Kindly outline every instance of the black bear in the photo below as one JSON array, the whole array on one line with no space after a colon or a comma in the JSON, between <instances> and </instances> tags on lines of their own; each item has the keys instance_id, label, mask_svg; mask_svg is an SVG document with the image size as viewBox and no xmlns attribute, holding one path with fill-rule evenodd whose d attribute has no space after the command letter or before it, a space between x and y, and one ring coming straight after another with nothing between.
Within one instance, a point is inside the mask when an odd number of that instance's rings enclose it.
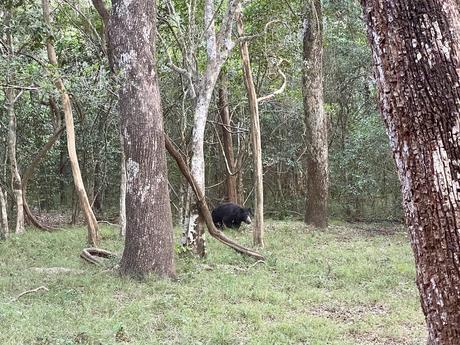
<instances>
[{"instance_id":1,"label":"black bear","mask_svg":"<svg viewBox=\"0 0 460 345\"><path fill-rule=\"evenodd\" d=\"M214 223L217 228L221 228L224 226L228 228L233 228L238 229L243 221L244 222L250 225L251 221L252 209L248 208L243 208L238 205L234 203L229 202L221 204L215 208L212 212L212 218Z\"/></svg>"}]
</instances>

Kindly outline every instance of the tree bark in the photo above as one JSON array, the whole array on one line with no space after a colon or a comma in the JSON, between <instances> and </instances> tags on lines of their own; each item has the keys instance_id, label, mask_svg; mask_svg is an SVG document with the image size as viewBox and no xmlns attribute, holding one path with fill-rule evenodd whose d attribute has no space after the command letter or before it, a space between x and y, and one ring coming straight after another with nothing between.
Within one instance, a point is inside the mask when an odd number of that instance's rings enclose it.
<instances>
[{"instance_id":1,"label":"tree bark","mask_svg":"<svg viewBox=\"0 0 460 345\"><path fill-rule=\"evenodd\" d=\"M82 178L77 155L75 143L75 134L72 110L70 99L61 77L57 77L55 81L56 88L60 91L63 108L67 137L67 145L72 172L76 191L78 195L79 201L87 223L88 229L88 235L87 240L89 245L93 246L97 246L99 242L98 224L90 205ZM58 67L58 63L55 50L53 45L51 35L47 39L47 48L48 58L51 64ZM43 14L44 21L47 26L50 26L50 17L49 0L42 0Z\"/></svg>"},{"instance_id":2,"label":"tree bark","mask_svg":"<svg viewBox=\"0 0 460 345\"><path fill-rule=\"evenodd\" d=\"M2 240L6 239L9 235L9 228L8 219L6 197L6 190L4 194L2 186L0 184L0 240Z\"/></svg>"},{"instance_id":3,"label":"tree bark","mask_svg":"<svg viewBox=\"0 0 460 345\"><path fill-rule=\"evenodd\" d=\"M6 100L5 105L6 111L8 118L8 155L10 163L12 189L16 200L16 218L15 233L20 234L24 233L25 229L24 224L24 212L22 194L22 183L16 157L16 123L15 104L21 95L23 91L17 92L12 87L7 87L5 90L5 96ZM6 41L7 56L12 59L15 55L11 30L11 10L6 10L5 15ZM8 83L12 82L14 78L14 70L12 73L7 75L6 78Z\"/></svg>"},{"instance_id":4,"label":"tree bark","mask_svg":"<svg viewBox=\"0 0 460 345\"><path fill-rule=\"evenodd\" d=\"M233 49L234 43L231 39L232 28L236 9L240 0L228 0L228 4L226 12L222 18L219 32L216 35L215 22L216 13L213 0L205 0L204 5L204 21L207 61L205 71L201 77L198 87L199 91L194 112L194 125L192 135L192 147L191 172L197 183L200 189L204 190L205 184L204 136L207 117L213 91L222 66L227 59L231 50ZM199 206L196 199L190 209L189 220L185 222L188 225L184 235L186 244L194 250L199 256L204 256L206 245L204 237L203 222L199 217ZM192 55L198 52L191 52Z\"/></svg>"},{"instance_id":5,"label":"tree bark","mask_svg":"<svg viewBox=\"0 0 460 345\"><path fill-rule=\"evenodd\" d=\"M327 118L323 106L323 90L322 57L323 53L322 42L322 13L320 0L306 0L303 21L303 64L302 87L305 122L306 167L307 190L304 222L318 228L327 228L328 171L328 163Z\"/></svg>"},{"instance_id":6,"label":"tree bark","mask_svg":"<svg viewBox=\"0 0 460 345\"><path fill-rule=\"evenodd\" d=\"M167 178L167 169L164 142L163 119L160 94L155 66L156 16L156 3L150 0L114 0L108 30L114 67L120 78L119 102L127 178L126 205L126 215L127 219L125 245L119 271L124 275L142 277L150 273L155 273L161 276L175 276L175 272L172 219Z\"/></svg>"},{"instance_id":7,"label":"tree bark","mask_svg":"<svg viewBox=\"0 0 460 345\"><path fill-rule=\"evenodd\" d=\"M259 114L257 97L253 80L247 40L240 43L240 48L242 59L244 79L248 97L249 108L251 116L251 123L252 131L251 136L252 140L252 144L254 171L254 182L255 204L254 206L255 218L253 229L253 243L256 245L264 246L264 226L263 203L263 179L262 156L260 126ZM241 11L239 11L239 16L237 20L237 28L239 36L244 36L244 31Z\"/></svg>"},{"instance_id":8,"label":"tree bark","mask_svg":"<svg viewBox=\"0 0 460 345\"><path fill-rule=\"evenodd\" d=\"M460 15L457 2L453 0L422 0L414 2L409 0L362 0L364 14L368 27L368 37L372 49L381 110L398 170L404 205L406 222L409 228L416 266L417 283L428 328L428 345L460 345L460 236L459 232L460 216L460 76Z\"/></svg>"},{"instance_id":9,"label":"tree bark","mask_svg":"<svg viewBox=\"0 0 460 345\"><path fill-rule=\"evenodd\" d=\"M222 139L225 157L226 175L226 201L238 203L237 196L237 177L235 173L236 167L233 149L233 140L231 130L228 93L228 83L226 75L223 71L220 75L220 80L218 94L218 106L222 124Z\"/></svg>"},{"instance_id":10,"label":"tree bark","mask_svg":"<svg viewBox=\"0 0 460 345\"><path fill-rule=\"evenodd\" d=\"M5 90L6 98L6 104L5 104L9 120L8 133L8 148L10 165L12 180L12 188L16 201L16 219L15 234L21 234L25 232L24 221L23 192L22 194L22 183L16 158L16 118L14 108L15 103L17 99L17 96L13 88L8 88Z\"/></svg>"},{"instance_id":11,"label":"tree bark","mask_svg":"<svg viewBox=\"0 0 460 345\"><path fill-rule=\"evenodd\" d=\"M120 206L119 217L120 232L120 236L125 237L126 235L126 198L127 186L126 163L126 159L124 151L123 142L123 137L124 136L120 135L121 149L121 160L120 164L121 166L120 193L119 202Z\"/></svg>"}]
</instances>

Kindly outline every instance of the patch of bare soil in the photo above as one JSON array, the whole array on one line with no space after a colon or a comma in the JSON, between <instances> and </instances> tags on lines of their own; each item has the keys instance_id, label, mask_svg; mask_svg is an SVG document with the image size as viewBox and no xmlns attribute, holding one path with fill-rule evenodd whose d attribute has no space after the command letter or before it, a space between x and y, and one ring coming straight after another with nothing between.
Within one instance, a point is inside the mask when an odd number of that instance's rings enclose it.
<instances>
[{"instance_id":1,"label":"patch of bare soil","mask_svg":"<svg viewBox=\"0 0 460 345\"><path fill-rule=\"evenodd\" d=\"M369 305L351 306L337 305L333 306L321 305L310 311L312 315L329 318L330 319L339 321L345 323L353 323L362 319L370 315L383 315L388 313L388 309L384 305L378 304L376 305Z\"/></svg>"},{"instance_id":2,"label":"patch of bare soil","mask_svg":"<svg viewBox=\"0 0 460 345\"><path fill-rule=\"evenodd\" d=\"M343 225L329 225L328 231L344 241L354 241L357 236L364 237L387 236L407 236L407 231L403 224L395 223L375 223L377 224L369 223L350 223Z\"/></svg>"}]
</instances>

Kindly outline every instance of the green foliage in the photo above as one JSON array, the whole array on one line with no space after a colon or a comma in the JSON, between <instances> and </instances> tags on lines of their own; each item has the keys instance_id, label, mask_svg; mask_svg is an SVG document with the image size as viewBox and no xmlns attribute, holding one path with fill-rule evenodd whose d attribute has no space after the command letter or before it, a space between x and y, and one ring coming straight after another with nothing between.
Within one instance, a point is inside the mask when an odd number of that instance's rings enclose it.
<instances>
[{"instance_id":1,"label":"green foliage","mask_svg":"<svg viewBox=\"0 0 460 345\"><path fill-rule=\"evenodd\" d=\"M84 180L92 202L99 195L103 204L98 212L105 216L117 212L120 175L120 155L116 89L111 79L104 50L105 46L102 22L90 3L79 1L51 2L53 20L50 28L43 24L40 2L25 0L0 3L2 24L7 10L11 12L11 31L16 55L2 54L0 58L0 85L11 84L37 88L23 93L15 106L18 128L18 160L21 174L60 123L61 111L60 98L52 81L61 75L71 96L77 135L77 149ZM339 1L323 0L324 30L324 101L330 124L330 214L341 219L399 219L401 211L398 185L383 126L376 113L374 84L372 78L370 52L368 47L359 3L353 0ZM286 60L281 67L287 78L287 86L284 93L260 105L265 191L265 209L274 217L301 217L304 211L305 179L305 153L301 83L302 49L302 2L289 3L260 0L246 4L244 11L245 34L252 37L249 44L253 72L258 95L263 96L279 88L281 80L274 66L281 58ZM196 3L195 23L190 23L187 4L182 1L174 1L175 14L167 3L159 3L158 30L162 39L157 42L158 69L165 120L165 129L190 160L194 102L190 97L189 80L167 68L168 52L176 65L184 67L185 56L182 48L196 43L197 49L193 65L201 73L206 62L205 46L203 42L203 2ZM73 186L66 148L66 139L64 134L42 161L28 187L28 202L36 210L59 209L65 211L72 207ZM237 45L224 67L229 83L230 110L233 124L243 129L240 136L234 135L234 151L242 150L243 197L252 203L252 164L250 145L250 124L246 92L242 76L240 54ZM209 112L205 146L207 195L212 205L221 200L225 194L223 180L226 168L216 133L220 132L218 108L214 99ZM169 172L173 210L179 211L182 201L183 181L175 164L171 162ZM6 152L7 119L0 113L0 158L3 163ZM45 43L48 37L52 38L58 55L59 67L51 66L48 62ZM0 176L0 183L7 187L11 177L7 168ZM51 96L57 102L58 114L52 114L48 103ZM218 29L226 7L222 2L216 16ZM190 37L184 34L190 24L196 25L196 29ZM6 33L4 25L0 25L0 35L4 38ZM0 93L0 104L4 103L3 89Z\"/></svg>"},{"instance_id":2,"label":"green foliage","mask_svg":"<svg viewBox=\"0 0 460 345\"><path fill-rule=\"evenodd\" d=\"M86 230L75 228L53 233L30 231L24 235L0 243L0 321L2 325L0 343L4 345L34 344L114 344L127 341L131 344L319 344L343 345L392 343L399 344L421 344L425 337L425 328L414 281L415 275L412 256L404 229L391 224L355 225L336 223L324 232L314 232L297 222L267 222L266 263L256 263L209 239L209 256L201 261L186 256L176 256L178 275L177 281L162 280L152 277L145 282L121 279L116 273L84 263L78 257ZM119 253L122 247L115 228L102 228L103 247ZM33 268L66 267L76 271L64 273L45 273ZM228 234L249 245L251 236L247 231ZM20 293L44 285L50 290L31 293L13 301Z\"/></svg>"}]
</instances>

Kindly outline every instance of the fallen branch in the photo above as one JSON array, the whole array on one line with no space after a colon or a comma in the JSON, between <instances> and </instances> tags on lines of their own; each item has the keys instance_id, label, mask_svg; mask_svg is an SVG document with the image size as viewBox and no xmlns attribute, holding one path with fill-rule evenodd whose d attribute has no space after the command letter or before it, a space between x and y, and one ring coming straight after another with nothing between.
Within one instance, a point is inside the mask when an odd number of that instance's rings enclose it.
<instances>
[{"instance_id":1,"label":"fallen branch","mask_svg":"<svg viewBox=\"0 0 460 345\"><path fill-rule=\"evenodd\" d=\"M28 294L40 291L41 290L48 291L50 290L46 287L44 286L40 286L34 289L25 291L20 294L15 298L14 297L13 301L16 301L21 297L27 294Z\"/></svg>"},{"instance_id":2,"label":"fallen branch","mask_svg":"<svg viewBox=\"0 0 460 345\"><path fill-rule=\"evenodd\" d=\"M97 248L86 248L81 251L80 257L86 261L93 264L98 265L102 264L103 260L103 259L107 259L112 258L117 256L113 253L109 251L103 249Z\"/></svg>"},{"instance_id":3,"label":"fallen branch","mask_svg":"<svg viewBox=\"0 0 460 345\"><path fill-rule=\"evenodd\" d=\"M198 186L195 179L191 174L189 168L180 154L175 148L172 142L165 132L165 145L167 150L175 160L181 172L192 188L196 196L201 215L206 223L210 235L240 253L253 257L258 260L264 261L264 257L260 254L239 244L226 236L219 230L215 226L212 220L212 217L206 202L204 194Z\"/></svg>"},{"instance_id":4,"label":"fallen branch","mask_svg":"<svg viewBox=\"0 0 460 345\"><path fill-rule=\"evenodd\" d=\"M122 226L119 224L111 223L111 222L103 220L98 220L98 223L101 224L106 224L110 226L118 227Z\"/></svg>"}]
</instances>

